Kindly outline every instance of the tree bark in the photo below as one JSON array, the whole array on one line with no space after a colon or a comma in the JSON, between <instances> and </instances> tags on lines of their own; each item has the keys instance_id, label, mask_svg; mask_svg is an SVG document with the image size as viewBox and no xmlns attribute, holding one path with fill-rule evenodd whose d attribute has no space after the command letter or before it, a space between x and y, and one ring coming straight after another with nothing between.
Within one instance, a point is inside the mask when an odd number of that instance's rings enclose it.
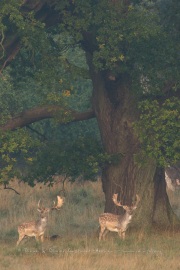
<instances>
[{"instance_id":1,"label":"tree bark","mask_svg":"<svg viewBox=\"0 0 180 270\"><path fill-rule=\"evenodd\" d=\"M148 158L144 161L140 163L136 161L136 157L140 154L140 144L133 128L133 123L138 120L139 116L137 108L137 100L131 89L131 81L126 73L112 80L106 72L96 72L93 66L91 55L87 53L87 60L89 67L94 89L93 94L93 105L100 131L104 150L110 155L117 156L116 163L112 164L107 164L102 171L102 185L105 197L105 212L119 213L123 210L115 206L112 200L112 195L119 192L121 203L127 205L131 205L137 193L141 200L133 220L132 225L137 226L146 230L150 228L154 225L166 228L173 225L173 215L166 192L165 179L163 171L156 167L156 163Z\"/></svg>"}]
</instances>

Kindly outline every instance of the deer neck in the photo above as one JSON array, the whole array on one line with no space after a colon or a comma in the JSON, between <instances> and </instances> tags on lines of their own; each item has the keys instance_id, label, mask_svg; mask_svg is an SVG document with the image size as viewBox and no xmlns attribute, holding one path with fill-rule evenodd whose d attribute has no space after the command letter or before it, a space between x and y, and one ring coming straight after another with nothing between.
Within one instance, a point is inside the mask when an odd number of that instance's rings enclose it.
<instances>
[{"instance_id":1,"label":"deer neck","mask_svg":"<svg viewBox=\"0 0 180 270\"><path fill-rule=\"evenodd\" d=\"M45 216L46 217L42 217L37 221L37 225L42 226L40 227L45 228L47 225L48 218Z\"/></svg>"},{"instance_id":2,"label":"deer neck","mask_svg":"<svg viewBox=\"0 0 180 270\"><path fill-rule=\"evenodd\" d=\"M125 227L130 223L132 218L132 214L131 214L126 211L126 212L123 216L122 218L121 216L121 220L123 224L123 227Z\"/></svg>"}]
</instances>

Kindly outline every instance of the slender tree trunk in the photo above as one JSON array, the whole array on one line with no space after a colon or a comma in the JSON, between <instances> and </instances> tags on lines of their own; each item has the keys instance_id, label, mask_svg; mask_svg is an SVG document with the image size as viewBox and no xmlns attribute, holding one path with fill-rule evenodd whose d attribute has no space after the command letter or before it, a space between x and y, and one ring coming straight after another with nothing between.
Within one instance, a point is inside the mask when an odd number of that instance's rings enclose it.
<instances>
[{"instance_id":1,"label":"slender tree trunk","mask_svg":"<svg viewBox=\"0 0 180 270\"><path fill-rule=\"evenodd\" d=\"M106 72L96 72L93 67L90 56L87 57L94 89L93 94L93 104L101 135L103 145L106 152L111 155L117 156L117 160L115 164L109 164L103 169L102 176L102 185L105 196L105 212L117 213L123 211L115 206L112 200L113 193L119 193L122 204L131 205L137 193L141 199L133 221L134 225L146 229L150 228L154 224L166 227L171 226L173 215L166 192L165 183L165 179L162 170L156 168L155 162L147 158L142 164L136 162L136 158L140 153L140 145L133 128L133 122L138 121L137 101L131 90L131 82L128 76L124 75L114 80L110 80Z\"/></svg>"}]
</instances>

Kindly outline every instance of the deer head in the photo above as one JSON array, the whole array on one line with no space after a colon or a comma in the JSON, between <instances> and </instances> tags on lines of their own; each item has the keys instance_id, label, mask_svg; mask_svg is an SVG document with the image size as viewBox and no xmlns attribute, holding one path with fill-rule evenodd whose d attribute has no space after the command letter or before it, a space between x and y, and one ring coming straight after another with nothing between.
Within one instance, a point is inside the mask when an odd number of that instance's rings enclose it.
<instances>
[{"instance_id":1,"label":"deer head","mask_svg":"<svg viewBox=\"0 0 180 270\"><path fill-rule=\"evenodd\" d=\"M133 212L137 207L140 200L139 194L138 196L136 193L136 201L133 205L129 206L125 205L122 205L120 201L117 201L118 194L114 194L112 198L112 199L115 204L116 205L122 207L123 207L123 208L127 213L132 214Z\"/></svg>"},{"instance_id":2,"label":"deer head","mask_svg":"<svg viewBox=\"0 0 180 270\"><path fill-rule=\"evenodd\" d=\"M40 206L40 204L41 200L38 201L38 207L37 209L40 213L42 218L42 216L44 216L50 212L50 210L60 210L60 209L64 202L64 199L59 196L57 196L57 203L54 202L56 201L52 202L55 204L53 206L49 208L44 208L46 207Z\"/></svg>"}]
</instances>

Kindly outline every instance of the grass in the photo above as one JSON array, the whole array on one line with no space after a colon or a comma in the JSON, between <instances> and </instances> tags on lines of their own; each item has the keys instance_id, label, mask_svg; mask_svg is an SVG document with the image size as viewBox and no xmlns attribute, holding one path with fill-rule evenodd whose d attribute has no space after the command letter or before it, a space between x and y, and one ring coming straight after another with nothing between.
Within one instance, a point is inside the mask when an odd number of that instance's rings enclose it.
<instances>
[{"instance_id":1,"label":"grass","mask_svg":"<svg viewBox=\"0 0 180 270\"><path fill-rule=\"evenodd\" d=\"M36 210L38 201L40 197L45 205L50 206L55 198L60 192L61 187L56 186L49 188L39 184L33 189L22 183L15 182L14 187L21 193L20 197L11 190L1 190L0 215L0 229L1 233L0 238L0 269L15 269L19 270L24 269L40 270L59 269L68 270L72 269L77 270L102 270L117 270L135 269L152 270L160 268L166 270L172 269L180 270L179 251L180 241L180 233L176 232L155 232L150 234L146 234L142 231L134 232L128 231L126 240L122 242L116 233L109 233L105 241L98 242L98 215L103 212L104 203L104 199L100 183L72 184L67 184L66 191L65 203L59 212L53 211L49 217L49 225L46 234L46 239L42 246L37 244L33 238L25 240L17 249L16 242L18 238L17 229L18 224L24 221L30 221L37 218L38 214ZM56 240L50 241L49 236L56 235L60 236Z\"/></svg>"}]
</instances>

